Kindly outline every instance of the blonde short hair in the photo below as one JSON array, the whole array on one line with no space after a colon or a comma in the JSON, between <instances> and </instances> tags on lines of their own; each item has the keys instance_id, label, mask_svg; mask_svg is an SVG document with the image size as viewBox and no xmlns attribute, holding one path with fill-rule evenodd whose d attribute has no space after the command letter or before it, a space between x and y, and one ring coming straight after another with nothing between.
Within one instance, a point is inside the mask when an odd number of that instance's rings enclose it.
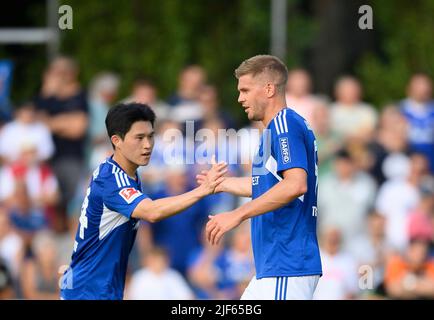
<instances>
[{"instance_id":1,"label":"blonde short hair","mask_svg":"<svg viewBox=\"0 0 434 320\"><path fill-rule=\"evenodd\" d=\"M235 76L238 80L242 76L250 74L254 77L260 74L267 74L273 81L276 86L280 92L284 92L286 84L288 77L288 72L287 68L283 62L278 58L274 56L270 55L257 55L243 61L240 65L235 71Z\"/></svg>"}]
</instances>

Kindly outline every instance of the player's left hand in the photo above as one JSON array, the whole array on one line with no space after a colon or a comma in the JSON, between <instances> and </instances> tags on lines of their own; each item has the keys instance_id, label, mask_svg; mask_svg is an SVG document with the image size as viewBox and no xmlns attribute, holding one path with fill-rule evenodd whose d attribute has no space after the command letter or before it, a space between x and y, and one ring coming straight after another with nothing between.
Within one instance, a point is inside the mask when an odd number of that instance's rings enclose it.
<instances>
[{"instance_id":1,"label":"player's left hand","mask_svg":"<svg viewBox=\"0 0 434 320\"><path fill-rule=\"evenodd\" d=\"M212 215L209 216L209 220L206 226L206 237L209 242L213 245L218 244L225 233L241 224L242 220L234 211L230 211L232 212L227 212L212 216Z\"/></svg>"}]
</instances>

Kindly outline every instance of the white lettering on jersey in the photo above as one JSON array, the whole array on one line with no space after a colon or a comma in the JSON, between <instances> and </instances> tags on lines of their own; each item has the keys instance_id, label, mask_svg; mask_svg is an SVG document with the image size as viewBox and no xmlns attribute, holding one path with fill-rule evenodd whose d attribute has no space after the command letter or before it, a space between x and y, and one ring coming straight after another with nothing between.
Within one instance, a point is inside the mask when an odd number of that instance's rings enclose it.
<instances>
[{"instance_id":1,"label":"white lettering on jersey","mask_svg":"<svg viewBox=\"0 0 434 320\"><path fill-rule=\"evenodd\" d=\"M79 235L80 239L84 239L84 234L85 228L89 227L88 226L88 219L86 215L88 204L89 206L89 196L92 188L88 187L85 198L82 205L80 218L79 219L80 224Z\"/></svg>"},{"instance_id":2,"label":"white lettering on jersey","mask_svg":"<svg viewBox=\"0 0 434 320\"><path fill-rule=\"evenodd\" d=\"M283 163L285 164L291 161L289 148L288 139L287 137L283 137L279 138L279 143L282 156Z\"/></svg>"},{"instance_id":3,"label":"white lettering on jersey","mask_svg":"<svg viewBox=\"0 0 434 320\"><path fill-rule=\"evenodd\" d=\"M259 184L259 180L260 176L253 176L252 179L252 185L254 186Z\"/></svg>"}]
</instances>

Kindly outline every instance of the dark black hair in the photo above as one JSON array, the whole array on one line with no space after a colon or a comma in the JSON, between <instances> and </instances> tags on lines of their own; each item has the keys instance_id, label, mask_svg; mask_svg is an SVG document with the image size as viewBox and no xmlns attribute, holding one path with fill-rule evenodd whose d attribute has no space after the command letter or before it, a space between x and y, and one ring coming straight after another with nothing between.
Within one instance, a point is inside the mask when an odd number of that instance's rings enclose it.
<instances>
[{"instance_id":1,"label":"dark black hair","mask_svg":"<svg viewBox=\"0 0 434 320\"><path fill-rule=\"evenodd\" d=\"M132 103L121 103L111 108L108 113L105 120L106 127L108 135L110 139L113 135L118 135L122 139L123 139L134 123L138 121L150 121L153 128L156 116L154 112L148 105L134 102Z\"/></svg>"},{"instance_id":2,"label":"dark black hair","mask_svg":"<svg viewBox=\"0 0 434 320\"><path fill-rule=\"evenodd\" d=\"M336 151L335 156L336 159L352 160L352 157L348 150L344 148L343 148Z\"/></svg>"}]
</instances>

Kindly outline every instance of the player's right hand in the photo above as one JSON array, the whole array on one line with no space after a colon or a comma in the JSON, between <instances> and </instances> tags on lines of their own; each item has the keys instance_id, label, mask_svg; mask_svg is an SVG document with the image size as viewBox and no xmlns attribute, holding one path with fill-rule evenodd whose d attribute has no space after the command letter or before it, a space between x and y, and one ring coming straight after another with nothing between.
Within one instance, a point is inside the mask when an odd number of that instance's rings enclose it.
<instances>
[{"instance_id":1,"label":"player's right hand","mask_svg":"<svg viewBox=\"0 0 434 320\"><path fill-rule=\"evenodd\" d=\"M211 160L212 166L210 170L205 170L196 176L196 180L200 187L204 188L207 192L207 194L217 193L220 192L219 187L226 177L222 177L227 171L227 163L223 162L217 163L214 155Z\"/></svg>"}]
</instances>

